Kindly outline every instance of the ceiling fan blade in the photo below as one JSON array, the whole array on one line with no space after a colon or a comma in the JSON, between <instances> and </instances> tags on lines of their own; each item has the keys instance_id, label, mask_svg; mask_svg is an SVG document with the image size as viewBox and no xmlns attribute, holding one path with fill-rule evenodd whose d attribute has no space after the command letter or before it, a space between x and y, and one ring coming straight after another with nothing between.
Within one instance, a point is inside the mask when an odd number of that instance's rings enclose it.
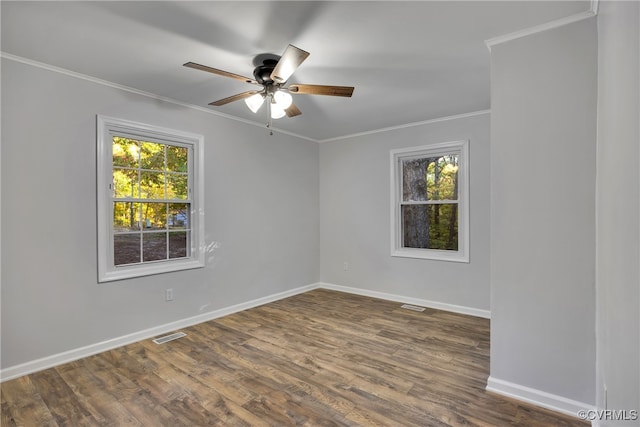
<instances>
[{"instance_id":1,"label":"ceiling fan blade","mask_svg":"<svg viewBox=\"0 0 640 427\"><path fill-rule=\"evenodd\" d=\"M286 82L299 66L309 55L309 53L290 44L289 44L269 77L276 83L282 83Z\"/></svg>"},{"instance_id":2,"label":"ceiling fan blade","mask_svg":"<svg viewBox=\"0 0 640 427\"><path fill-rule=\"evenodd\" d=\"M255 91L248 91L225 98L209 103L209 105L217 106L221 106L235 101L245 99L250 97L254 95L255 94L259 93L262 91L257 91L253 90Z\"/></svg>"},{"instance_id":3,"label":"ceiling fan blade","mask_svg":"<svg viewBox=\"0 0 640 427\"><path fill-rule=\"evenodd\" d=\"M294 117L302 114L302 113L296 105L292 103L289 107L285 109L285 114L286 112L287 117Z\"/></svg>"},{"instance_id":4,"label":"ceiling fan blade","mask_svg":"<svg viewBox=\"0 0 640 427\"><path fill-rule=\"evenodd\" d=\"M289 86L288 90L292 93L300 94L321 95L351 97L355 87L343 86L313 85L304 84L297 84Z\"/></svg>"},{"instance_id":5,"label":"ceiling fan blade","mask_svg":"<svg viewBox=\"0 0 640 427\"><path fill-rule=\"evenodd\" d=\"M183 66L199 70L204 71L223 76L228 77L248 83L260 85L256 80L243 76L203 65L192 62L186 62Z\"/></svg>"}]
</instances>

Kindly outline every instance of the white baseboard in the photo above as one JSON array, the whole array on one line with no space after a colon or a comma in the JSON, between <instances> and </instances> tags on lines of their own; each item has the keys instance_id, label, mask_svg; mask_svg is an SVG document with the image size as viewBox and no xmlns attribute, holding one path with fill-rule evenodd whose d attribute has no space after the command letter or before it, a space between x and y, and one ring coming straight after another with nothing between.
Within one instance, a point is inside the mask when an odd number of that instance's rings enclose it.
<instances>
[{"instance_id":1,"label":"white baseboard","mask_svg":"<svg viewBox=\"0 0 640 427\"><path fill-rule=\"evenodd\" d=\"M319 282L224 308L161 325L97 343L27 362L0 370L0 382L6 381L93 355L129 344L157 336L228 315L319 288L327 289L388 300L486 318L490 318L490 311L396 295L380 292Z\"/></svg>"},{"instance_id":2,"label":"white baseboard","mask_svg":"<svg viewBox=\"0 0 640 427\"><path fill-rule=\"evenodd\" d=\"M317 288L317 284L312 284L227 307L165 324L101 342L38 359L0 370L0 382L6 381L93 355L129 344L154 337L163 334L218 318L302 293Z\"/></svg>"},{"instance_id":3,"label":"white baseboard","mask_svg":"<svg viewBox=\"0 0 640 427\"><path fill-rule=\"evenodd\" d=\"M319 282L317 287L370 297L388 300L441 310L463 314L490 319L490 311L486 310L463 306L427 300L397 295L364 289Z\"/></svg>"},{"instance_id":4,"label":"white baseboard","mask_svg":"<svg viewBox=\"0 0 640 427\"><path fill-rule=\"evenodd\" d=\"M486 390L498 394L542 407L577 418L580 411L591 411L595 409L595 406L563 397L503 380L498 379L490 376L487 381Z\"/></svg>"}]
</instances>

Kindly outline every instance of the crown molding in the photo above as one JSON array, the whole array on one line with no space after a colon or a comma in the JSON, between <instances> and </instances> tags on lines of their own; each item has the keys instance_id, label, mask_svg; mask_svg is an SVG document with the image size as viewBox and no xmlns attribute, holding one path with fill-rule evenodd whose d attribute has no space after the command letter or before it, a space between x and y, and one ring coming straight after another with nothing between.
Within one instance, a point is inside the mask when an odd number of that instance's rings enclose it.
<instances>
[{"instance_id":1,"label":"crown molding","mask_svg":"<svg viewBox=\"0 0 640 427\"><path fill-rule=\"evenodd\" d=\"M187 103L171 98L158 95L131 87L115 83L84 74L12 54L0 50L0 58L10 60L75 78L150 98L221 117L255 126L263 127L264 123L259 123L245 119L212 110L199 106ZM490 113L490 110L481 110L479 111L449 116L374 130L342 136L321 140L282 130L277 128L273 128L274 131L312 142L321 143L349 139L354 137L379 133L400 129L445 121L476 116Z\"/></svg>"},{"instance_id":2,"label":"crown molding","mask_svg":"<svg viewBox=\"0 0 640 427\"><path fill-rule=\"evenodd\" d=\"M0 58L10 60L75 78L135 94L202 112L251 125L260 127L264 127L264 124L241 118L177 100L169 97L162 96L105 80L52 65L19 56L2 51L0 51ZM279 133L285 134L313 142L319 142L318 140L273 127L273 130Z\"/></svg>"},{"instance_id":3,"label":"crown molding","mask_svg":"<svg viewBox=\"0 0 640 427\"><path fill-rule=\"evenodd\" d=\"M490 114L491 110L488 109L466 113L436 118L423 121L388 127L342 136L320 140L317 142L322 143L333 142L363 136L380 133L402 129L419 126L432 124L452 120L467 118L486 114Z\"/></svg>"},{"instance_id":4,"label":"crown molding","mask_svg":"<svg viewBox=\"0 0 640 427\"><path fill-rule=\"evenodd\" d=\"M489 39L484 41L487 47L491 52L492 47L500 44L535 34L558 28L570 24L591 18L597 15L599 0L591 0L589 10L562 18L514 32Z\"/></svg>"},{"instance_id":5,"label":"crown molding","mask_svg":"<svg viewBox=\"0 0 640 427\"><path fill-rule=\"evenodd\" d=\"M209 109L137 89L59 67L0 51L0 58L6 59L98 84L191 109L254 126L263 127L264 124ZM590 0L589 10L536 26L486 40L485 43L489 50L496 45L541 32L546 31L593 17L597 15L599 0ZM357 133L325 139L318 139L305 136L273 127L274 131L312 142L321 143L333 142L363 136L436 123L444 121L466 118L490 113L490 109L437 118L395 126L388 127Z\"/></svg>"}]
</instances>

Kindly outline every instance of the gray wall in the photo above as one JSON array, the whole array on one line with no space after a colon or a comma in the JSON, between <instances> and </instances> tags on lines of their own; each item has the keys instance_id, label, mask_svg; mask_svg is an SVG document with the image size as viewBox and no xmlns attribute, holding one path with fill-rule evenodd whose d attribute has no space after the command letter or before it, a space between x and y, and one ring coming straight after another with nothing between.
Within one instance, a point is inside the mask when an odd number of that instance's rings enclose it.
<instances>
[{"instance_id":1,"label":"gray wall","mask_svg":"<svg viewBox=\"0 0 640 427\"><path fill-rule=\"evenodd\" d=\"M270 137L265 129L8 60L2 61L2 368L70 350L317 282L319 278L318 144L279 134ZM205 241L210 246L205 268L102 284L96 282L96 113L202 134L205 138ZM169 303L164 301L164 289L174 288L175 301Z\"/></svg>"},{"instance_id":2,"label":"gray wall","mask_svg":"<svg viewBox=\"0 0 640 427\"><path fill-rule=\"evenodd\" d=\"M319 281L492 311L491 374L493 378L575 400L604 407L604 386L608 388L608 409L640 408L639 359L639 225L638 74L640 8L637 3L604 2L600 4L598 44L593 19L492 47L492 144L489 150L489 115L426 124L319 145L284 135L269 137L263 129L7 60L2 61L2 352L2 369ZM206 241L210 246L206 268L98 285L96 279L95 118L97 113L205 134L206 191ZM464 264L389 257L389 153L390 149L469 138L471 167L471 264ZM595 136L596 44L599 48L597 169ZM164 288L175 289L175 302L164 302Z\"/></svg>"},{"instance_id":3,"label":"gray wall","mask_svg":"<svg viewBox=\"0 0 640 427\"><path fill-rule=\"evenodd\" d=\"M596 23L594 18L493 46L491 57L492 110L491 121L491 314L491 378L589 404L594 404L595 388L595 232L596 36Z\"/></svg>"},{"instance_id":4,"label":"gray wall","mask_svg":"<svg viewBox=\"0 0 640 427\"><path fill-rule=\"evenodd\" d=\"M320 145L320 177L321 281L332 284L484 310L489 308L489 156L489 114L443 121L355 137ZM463 263L390 257L390 149L410 147L464 139L469 140L470 172L470 264ZM344 261L349 263L349 270L343 270Z\"/></svg>"},{"instance_id":5,"label":"gray wall","mask_svg":"<svg viewBox=\"0 0 640 427\"><path fill-rule=\"evenodd\" d=\"M640 95L640 5L636 2L601 2L598 20L599 43L598 48L598 113L597 214L597 344L598 375L597 402L599 408L605 409L604 389L607 388L608 409L621 410L640 410L640 273L640 223L639 127L640 119L639 99ZM617 425L612 421L601 425ZM620 421L620 425L632 425Z\"/></svg>"}]
</instances>

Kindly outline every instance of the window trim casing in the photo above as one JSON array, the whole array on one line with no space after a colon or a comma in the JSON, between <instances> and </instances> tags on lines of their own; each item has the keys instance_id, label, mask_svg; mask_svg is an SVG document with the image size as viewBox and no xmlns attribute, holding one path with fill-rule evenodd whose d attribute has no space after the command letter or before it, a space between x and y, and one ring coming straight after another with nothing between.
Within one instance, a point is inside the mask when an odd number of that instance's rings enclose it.
<instances>
[{"instance_id":1,"label":"window trim casing","mask_svg":"<svg viewBox=\"0 0 640 427\"><path fill-rule=\"evenodd\" d=\"M469 217L469 140L460 140L419 146L396 149L390 150L390 195L391 257L400 257L469 263L469 248L470 244ZM402 168L400 163L402 159L420 157L433 156L452 152L458 152L460 165L458 177L458 251L402 247L402 223L400 210L402 193Z\"/></svg>"},{"instance_id":2,"label":"window trim casing","mask_svg":"<svg viewBox=\"0 0 640 427\"><path fill-rule=\"evenodd\" d=\"M204 231L204 136L196 134L97 114L97 153L96 157L97 167L97 249L98 279L99 283L205 267ZM112 137L114 133L140 139L171 142L189 145L192 147L193 157L190 174L193 178L190 184L191 198L191 246L190 257L179 259L122 266L115 266L113 257L112 210Z\"/></svg>"}]
</instances>

